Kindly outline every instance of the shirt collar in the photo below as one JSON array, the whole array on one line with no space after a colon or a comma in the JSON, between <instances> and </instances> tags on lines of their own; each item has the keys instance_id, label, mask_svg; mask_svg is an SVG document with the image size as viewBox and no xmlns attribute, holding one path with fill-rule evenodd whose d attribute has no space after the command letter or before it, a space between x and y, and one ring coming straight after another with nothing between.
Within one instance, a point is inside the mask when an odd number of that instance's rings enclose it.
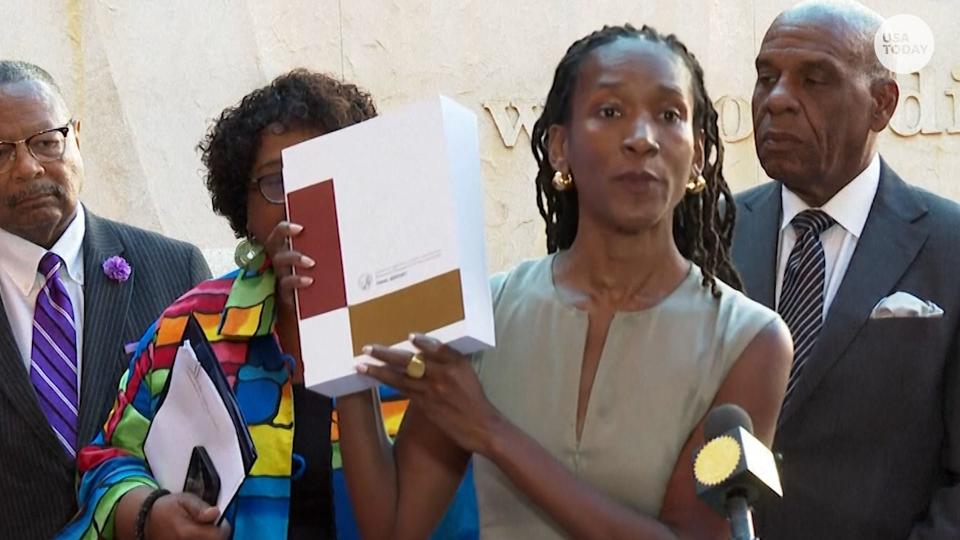
<instances>
[{"instance_id":1,"label":"shirt collar","mask_svg":"<svg viewBox=\"0 0 960 540\"><path fill-rule=\"evenodd\" d=\"M868 166L820 208L850 234L859 239L867 219L879 186L880 170L880 159L878 154L875 154ZM803 211L811 208L807 203L785 186L781 189L782 205L782 210L781 232L787 227L796 215Z\"/></svg>"},{"instance_id":2,"label":"shirt collar","mask_svg":"<svg viewBox=\"0 0 960 540\"><path fill-rule=\"evenodd\" d=\"M48 250L8 231L0 229L0 268L6 272L26 297L37 283L38 268L40 261ZM58 240L50 250L58 255L63 259L69 277L82 286L84 281L84 272L82 266L82 244L85 231L85 213L82 205L78 204L76 214L73 220Z\"/></svg>"}]
</instances>

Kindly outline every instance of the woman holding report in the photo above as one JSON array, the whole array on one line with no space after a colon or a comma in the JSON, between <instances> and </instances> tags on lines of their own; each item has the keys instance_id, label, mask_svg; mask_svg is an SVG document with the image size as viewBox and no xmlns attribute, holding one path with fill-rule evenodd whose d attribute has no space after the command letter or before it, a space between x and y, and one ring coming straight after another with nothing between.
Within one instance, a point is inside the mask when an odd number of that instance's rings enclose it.
<instances>
[{"instance_id":1,"label":"woman holding report","mask_svg":"<svg viewBox=\"0 0 960 540\"><path fill-rule=\"evenodd\" d=\"M546 224L548 256L521 264L491 280L498 346L468 359L423 335L412 336L417 354L372 344L364 351L385 363L357 368L410 396L410 405L392 448L380 425L375 394L366 392L338 398L341 452L354 507L365 539L426 538L442 515L472 454L482 536L488 538L720 538L727 529L726 521L695 498L691 453L703 442L703 417L714 404L734 402L750 413L759 439L771 443L792 357L790 334L776 314L743 296L728 257L735 207L722 173L723 154L714 110L697 60L676 37L627 26L605 27L573 43L559 64L541 116L531 137L537 165L536 200Z\"/></svg>"},{"instance_id":2,"label":"woman holding report","mask_svg":"<svg viewBox=\"0 0 960 540\"><path fill-rule=\"evenodd\" d=\"M289 248L288 238L299 234L301 227L285 222L281 153L284 148L376 116L371 96L356 86L304 70L294 70L244 97L237 106L226 108L200 145L214 210L228 219L237 237L245 239L237 249L237 270L197 286L168 307L139 343L128 370L121 381L117 401L100 435L77 456L80 477L78 517L60 534L60 538L189 539L335 538L330 477L330 400L304 389L293 290L308 285L310 279L291 275L291 267L308 268L315 263ZM144 457L144 439L166 390L165 385L189 315L193 315L199 322L231 386L254 442L258 459L224 514L225 524L218 527L219 511L192 494L172 494L159 488Z\"/></svg>"}]
</instances>

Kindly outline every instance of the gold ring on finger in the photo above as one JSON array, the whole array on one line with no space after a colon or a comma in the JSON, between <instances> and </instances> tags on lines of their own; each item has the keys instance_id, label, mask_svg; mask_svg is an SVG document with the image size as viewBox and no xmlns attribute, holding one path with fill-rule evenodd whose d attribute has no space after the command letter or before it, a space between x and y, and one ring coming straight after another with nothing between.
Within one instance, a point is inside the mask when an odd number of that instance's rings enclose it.
<instances>
[{"instance_id":1,"label":"gold ring on finger","mask_svg":"<svg viewBox=\"0 0 960 540\"><path fill-rule=\"evenodd\" d=\"M406 375L414 379L420 379L424 377L426 369L426 364L421 353L416 353L411 356L410 360L406 367L405 371Z\"/></svg>"}]
</instances>

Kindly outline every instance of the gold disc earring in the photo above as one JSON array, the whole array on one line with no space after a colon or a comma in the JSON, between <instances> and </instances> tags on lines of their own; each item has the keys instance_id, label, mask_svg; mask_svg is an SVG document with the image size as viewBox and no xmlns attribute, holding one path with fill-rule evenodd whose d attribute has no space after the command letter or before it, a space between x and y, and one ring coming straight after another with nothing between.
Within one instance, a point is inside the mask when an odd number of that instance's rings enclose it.
<instances>
[{"instance_id":1,"label":"gold disc earring","mask_svg":"<svg viewBox=\"0 0 960 540\"><path fill-rule=\"evenodd\" d=\"M559 170L555 172L552 180L552 184L555 190L561 192L565 191L569 189L573 186L573 180L572 175L566 175Z\"/></svg>"},{"instance_id":2,"label":"gold disc earring","mask_svg":"<svg viewBox=\"0 0 960 540\"><path fill-rule=\"evenodd\" d=\"M707 184L705 179L702 174L698 173L696 178L691 177L691 181L687 183L686 188L688 194L695 195L701 193L705 189Z\"/></svg>"},{"instance_id":3,"label":"gold disc earring","mask_svg":"<svg viewBox=\"0 0 960 540\"><path fill-rule=\"evenodd\" d=\"M245 268L262 253L263 247L255 242L248 238L243 238L237 246L235 250L234 259L238 267Z\"/></svg>"}]
</instances>

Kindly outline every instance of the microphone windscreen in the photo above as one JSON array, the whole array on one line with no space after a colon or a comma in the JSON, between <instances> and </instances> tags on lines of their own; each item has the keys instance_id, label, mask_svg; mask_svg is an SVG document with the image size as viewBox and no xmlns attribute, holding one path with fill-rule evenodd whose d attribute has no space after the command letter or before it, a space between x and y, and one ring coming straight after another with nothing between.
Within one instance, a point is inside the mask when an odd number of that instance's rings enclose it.
<instances>
[{"instance_id":1,"label":"microphone windscreen","mask_svg":"<svg viewBox=\"0 0 960 540\"><path fill-rule=\"evenodd\" d=\"M748 432L752 434L753 430L752 420L747 412L737 405L728 403L717 406L709 412L705 420L704 430L705 438L708 441L717 437L736 427L741 427Z\"/></svg>"}]
</instances>

